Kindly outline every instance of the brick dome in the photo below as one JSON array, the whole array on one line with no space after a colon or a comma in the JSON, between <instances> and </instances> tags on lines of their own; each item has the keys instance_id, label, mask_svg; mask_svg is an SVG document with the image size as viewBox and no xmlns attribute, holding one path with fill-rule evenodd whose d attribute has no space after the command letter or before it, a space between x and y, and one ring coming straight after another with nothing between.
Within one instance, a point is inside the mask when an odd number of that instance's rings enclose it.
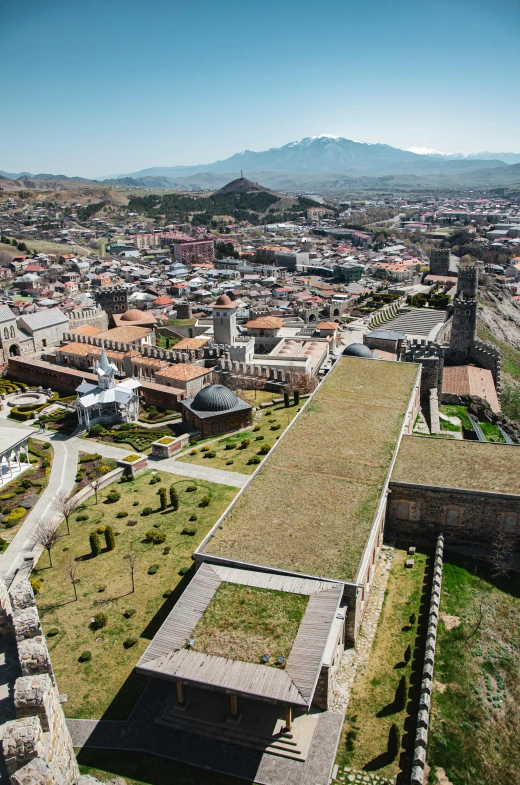
<instances>
[{"instance_id":1,"label":"brick dome","mask_svg":"<svg viewBox=\"0 0 520 785\"><path fill-rule=\"evenodd\" d=\"M191 408L196 411L217 412L224 412L234 408L240 400L230 389L222 385L215 384L202 388L195 397L192 403Z\"/></svg>"},{"instance_id":2,"label":"brick dome","mask_svg":"<svg viewBox=\"0 0 520 785\"><path fill-rule=\"evenodd\" d=\"M121 321L130 322L140 321L146 319L146 314L142 311L138 309L131 309L122 314L120 318Z\"/></svg>"}]
</instances>

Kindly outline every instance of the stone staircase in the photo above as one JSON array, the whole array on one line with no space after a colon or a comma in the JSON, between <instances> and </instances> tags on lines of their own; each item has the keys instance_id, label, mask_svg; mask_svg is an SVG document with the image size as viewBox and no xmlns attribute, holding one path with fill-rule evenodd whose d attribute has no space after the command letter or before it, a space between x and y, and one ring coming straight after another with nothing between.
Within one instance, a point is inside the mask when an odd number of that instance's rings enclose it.
<instances>
[{"instance_id":1,"label":"stone staircase","mask_svg":"<svg viewBox=\"0 0 520 785\"><path fill-rule=\"evenodd\" d=\"M199 734L222 742L236 744L281 757L302 761L306 759L318 717L310 715L302 715L296 719L290 732L285 731L283 718L275 718L269 706L270 716L263 715L258 703L254 706L239 706L244 709L238 723L228 721L225 710L216 712L214 702L210 699L205 712L198 702L188 704L185 710L178 709L175 699L168 698L162 712L155 720L157 724L177 730ZM221 701L220 709L226 705Z\"/></svg>"}]
</instances>

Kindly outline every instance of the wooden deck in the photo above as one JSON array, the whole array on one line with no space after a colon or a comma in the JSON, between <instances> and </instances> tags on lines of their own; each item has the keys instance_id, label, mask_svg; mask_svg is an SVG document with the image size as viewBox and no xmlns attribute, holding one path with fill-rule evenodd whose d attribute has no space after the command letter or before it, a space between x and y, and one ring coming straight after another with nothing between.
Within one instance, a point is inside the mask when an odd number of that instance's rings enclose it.
<instances>
[{"instance_id":1,"label":"wooden deck","mask_svg":"<svg viewBox=\"0 0 520 785\"><path fill-rule=\"evenodd\" d=\"M301 707L310 706L321 668L328 638L343 592L343 584L203 564L137 664L136 670L140 673L224 692ZM309 601L285 668L281 669L206 654L185 648L186 643L222 581L278 591L310 595Z\"/></svg>"}]
</instances>

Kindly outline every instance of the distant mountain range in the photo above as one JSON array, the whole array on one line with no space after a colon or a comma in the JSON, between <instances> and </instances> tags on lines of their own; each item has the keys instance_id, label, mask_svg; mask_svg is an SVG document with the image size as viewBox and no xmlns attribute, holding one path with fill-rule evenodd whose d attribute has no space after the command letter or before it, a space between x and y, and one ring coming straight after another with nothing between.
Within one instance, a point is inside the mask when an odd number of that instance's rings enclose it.
<instances>
[{"instance_id":1,"label":"distant mountain range","mask_svg":"<svg viewBox=\"0 0 520 785\"><path fill-rule=\"evenodd\" d=\"M193 166L153 167L129 173L97 178L93 181L78 177L70 178L58 175L32 175L26 172L18 174L0 172L0 177L21 181L40 180L53 181L101 182L105 185L124 185L135 187L182 189L217 189L238 176L242 171L249 176L253 175L264 186L279 190L342 190L352 188L409 188L444 189L520 185L520 153L445 153L423 148L404 150L383 144L371 144L323 135L316 137L309 137L261 152L246 150L221 161Z\"/></svg>"}]
</instances>

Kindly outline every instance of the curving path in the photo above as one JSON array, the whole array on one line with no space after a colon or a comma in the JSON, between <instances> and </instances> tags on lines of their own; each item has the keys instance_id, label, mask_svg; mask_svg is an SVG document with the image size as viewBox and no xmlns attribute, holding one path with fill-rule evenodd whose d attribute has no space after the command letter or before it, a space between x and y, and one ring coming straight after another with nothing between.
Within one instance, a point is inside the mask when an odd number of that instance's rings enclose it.
<instances>
[{"instance_id":1,"label":"curving path","mask_svg":"<svg viewBox=\"0 0 520 785\"><path fill-rule=\"evenodd\" d=\"M126 457L128 450L111 445L78 438L65 436L51 432L40 432L35 428L33 438L51 443L55 451L48 485L14 537L6 551L0 557L0 577L10 584L16 575L16 581L26 577L32 566L34 556L38 558L42 551L41 545L34 545L34 529L39 518L52 516L57 526L62 518L53 513L52 505L53 499L58 492L63 491L70 493L74 486L79 452L97 454L116 459ZM155 461L149 457L151 467L156 464L158 469L169 473L226 485L241 489L251 477L247 475L180 462L173 458ZM26 429L28 425L2 418L1 427L16 430L21 428Z\"/></svg>"}]
</instances>

